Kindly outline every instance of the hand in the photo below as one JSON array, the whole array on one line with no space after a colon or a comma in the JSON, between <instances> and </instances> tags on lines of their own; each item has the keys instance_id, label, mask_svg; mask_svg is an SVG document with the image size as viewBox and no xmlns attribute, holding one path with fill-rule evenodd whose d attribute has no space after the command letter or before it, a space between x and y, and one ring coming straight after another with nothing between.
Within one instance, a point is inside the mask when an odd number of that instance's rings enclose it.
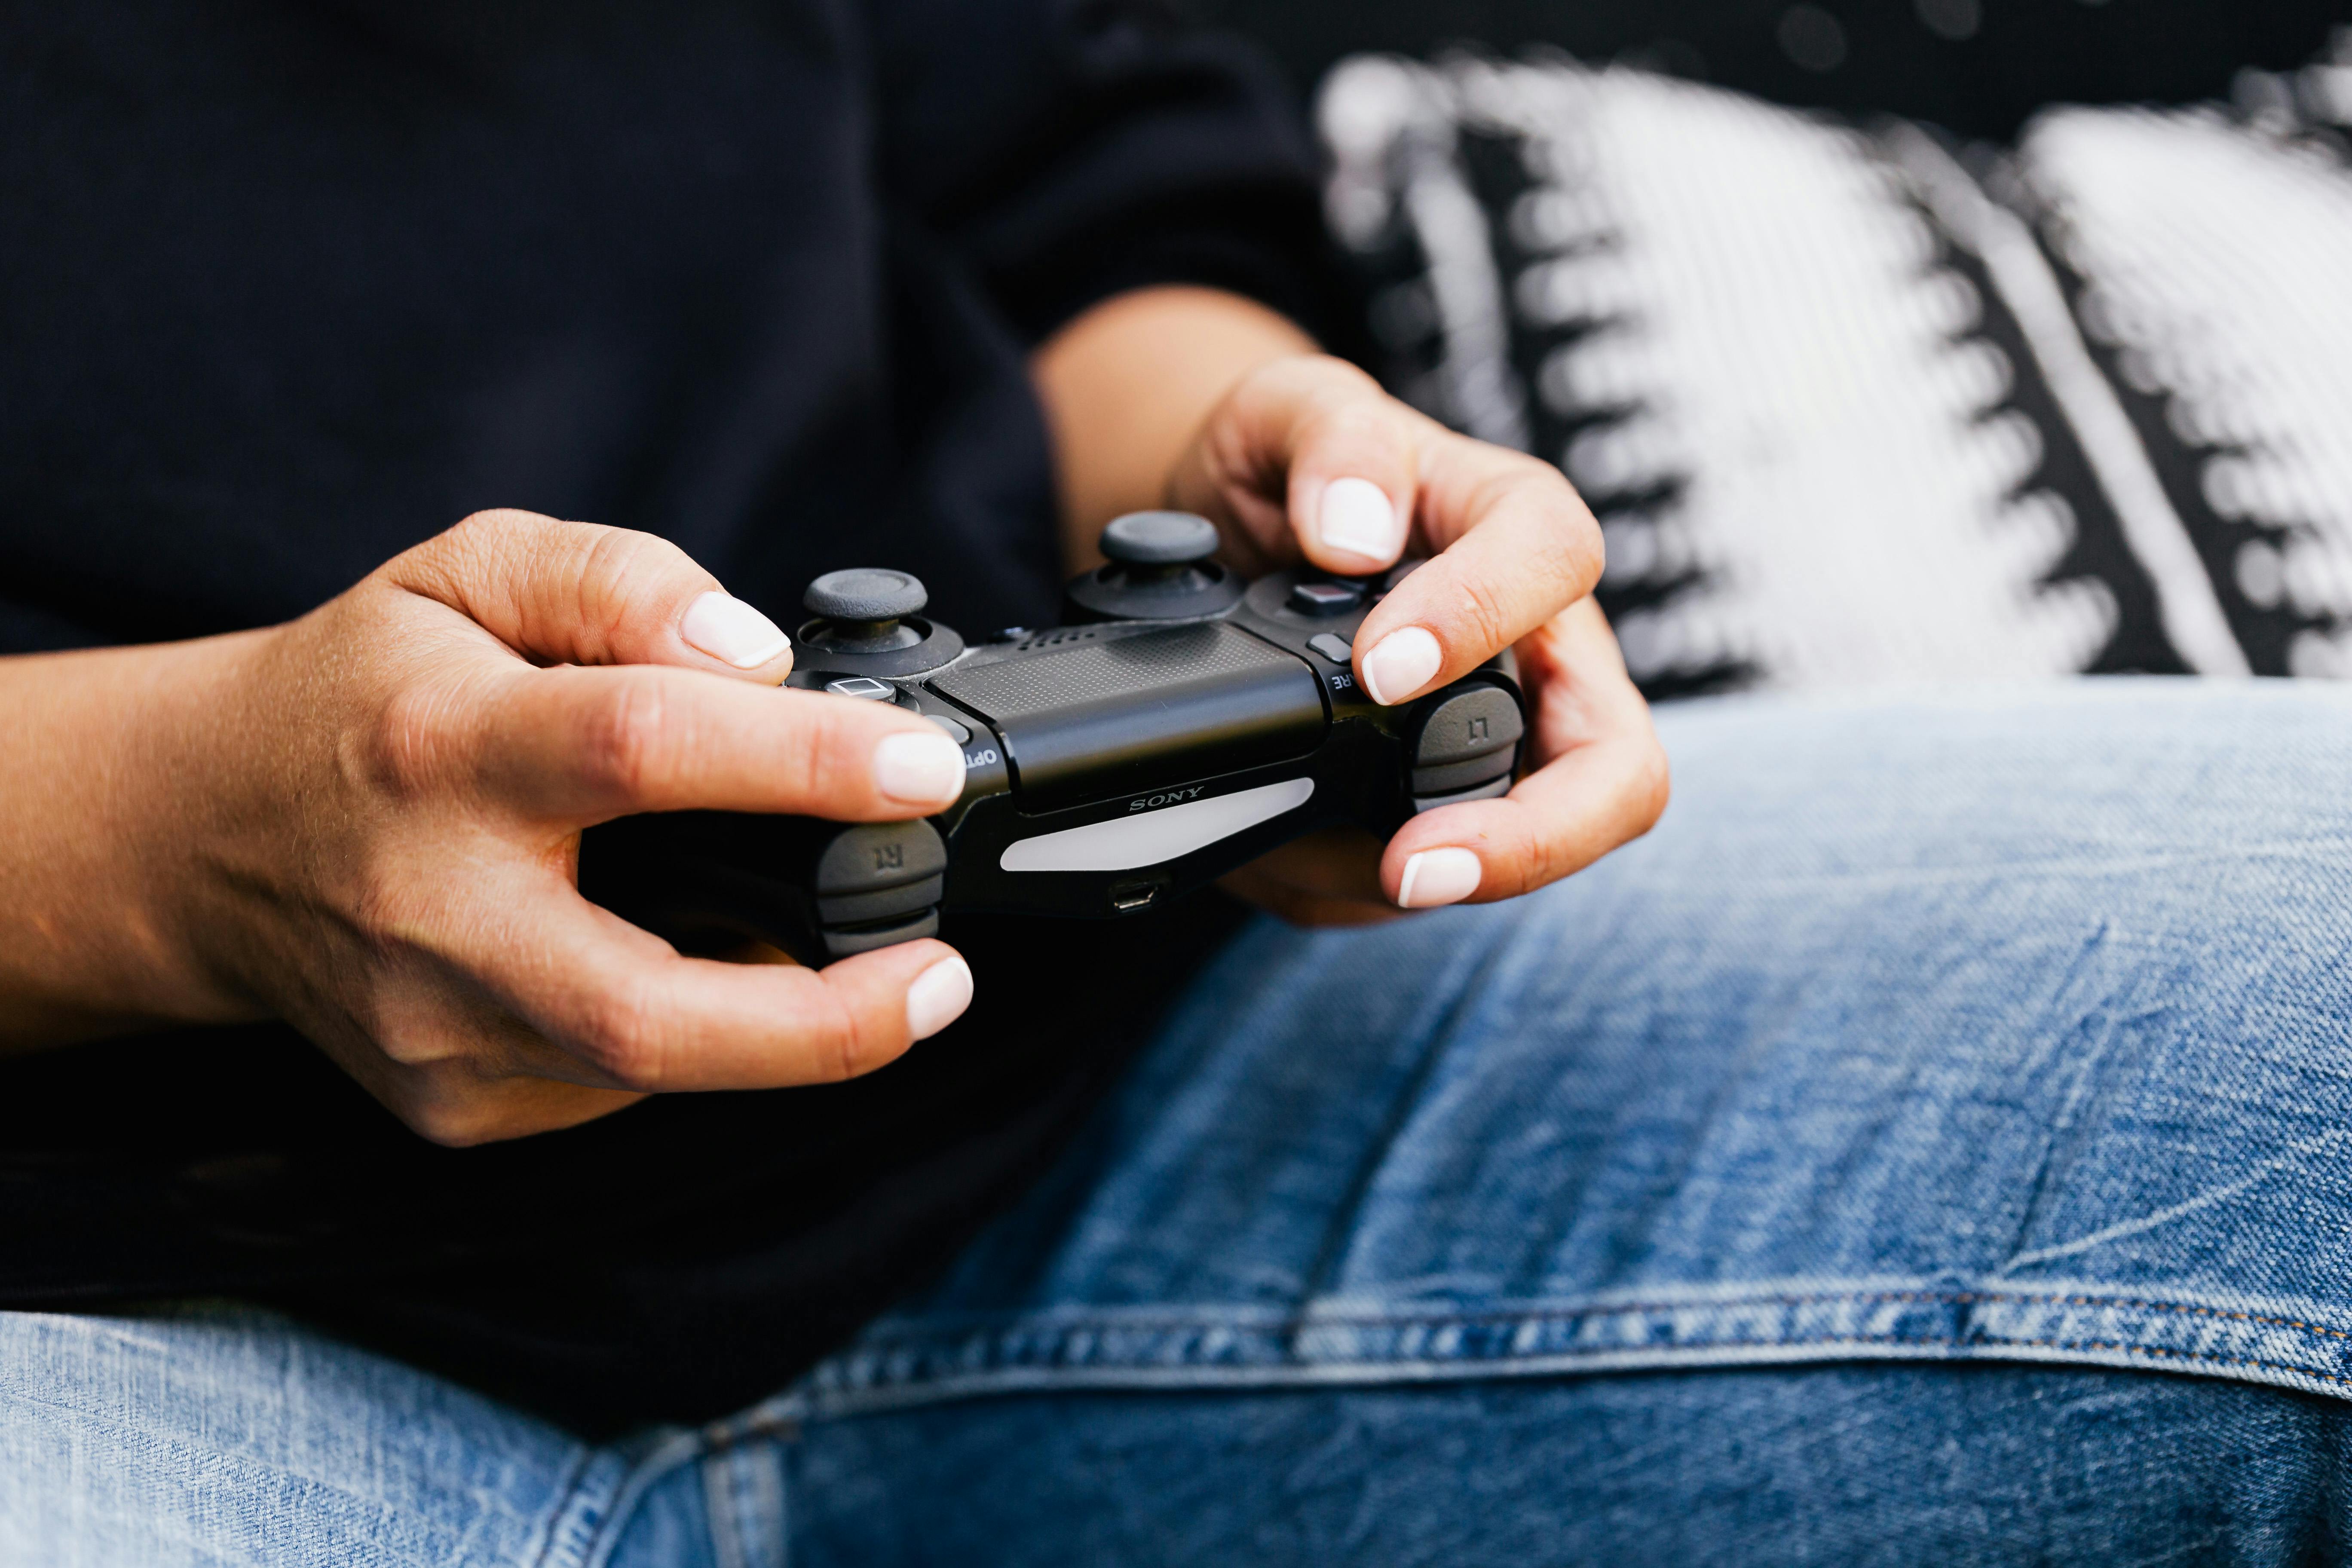
<instances>
[{"instance_id":1,"label":"hand","mask_svg":"<svg viewBox=\"0 0 2352 1568\"><path fill-rule=\"evenodd\" d=\"M1510 898L1569 875L1649 829L1664 809L1668 791L1665 756L1591 591L1600 576L1602 545L1593 518L1558 469L1535 458L1456 435L1385 395L1363 372L1332 358L1296 354L1252 370L1218 404L1171 471L1167 503L1210 517L1225 535L1227 558L1250 576L1300 560L1345 575L1380 572L1412 547L1433 557L1373 609L1354 639L1356 672L1366 692L1386 706L1408 702L1464 675L1506 647L1516 647L1530 708L1529 773L1504 797L1448 806L1413 817L1384 847L1360 832L1316 835L1264 858L1226 879L1228 889L1302 924L1356 923L1391 917L1400 909Z\"/></svg>"},{"instance_id":2,"label":"hand","mask_svg":"<svg viewBox=\"0 0 2352 1568\"><path fill-rule=\"evenodd\" d=\"M579 833L587 826L635 811L712 808L871 821L919 816L952 802L962 787L961 751L925 720L887 706L776 687L792 665L784 635L673 546L653 536L512 512L484 513L404 554L310 616L228 644L205 750L176 770L173 840L194 847L164 908L219 996L211 1013L274 1013L295 1024L413 1129L441 1143L469 1144L577 1123L662 1090L763 1088L845 1079L883 1065L961 1012L971 996L971 972L944 943L922 941L849 958L822 971L694 960L582 899L574 885Z\"/></svg>"}]
</instances>

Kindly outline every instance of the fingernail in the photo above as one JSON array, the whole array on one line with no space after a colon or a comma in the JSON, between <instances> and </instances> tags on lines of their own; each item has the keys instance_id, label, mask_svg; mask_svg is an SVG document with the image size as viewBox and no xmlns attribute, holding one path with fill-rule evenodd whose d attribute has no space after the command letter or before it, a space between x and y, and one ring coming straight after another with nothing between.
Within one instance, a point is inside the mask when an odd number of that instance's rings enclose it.
<instances>
[{"instance_id":1,"label":"fingernail","mask_svg":"<svg viewBox=\"0 0 2352 1568\"><path fill-rule=\"evenodd\" d=\"M1358 478L1341 478L1327 484L1319 503L1317 527L1319 540L1327 548L1356 554L1385 565L1402 551L1404 530L1392 500L1376 483Z\"/></svg>"},{"instance_id":2,"label":"fingernail","mask_svg":"<svg viewBox=\"0 0 2352 1568\"><path fill-rule=\"evenodd\" d=\"M1474 852L1457 847L1414 853L1405 863L1397 897L1398 906L1408 909L1434 907L1461 901L1475 891L1483 876L1481 863Z\"/></svg>"},{"instance_id":3,"label":"fingernail","mask_svg":"<svg viewBox=\"0 0 2352 1568\"><path fill-rule=\"evenodd\" d=\"M1363 683L1376 703L1388 707L1407 699L1435 677L1443 661L1442 650L1433 636L1421 627L1410 626L1384 637L1360 660Z\"/></svg>"},{"instance_id":4,"label":"fingernail","mask_svg":"<svg viewBox=\"0 0 2352 1568\"><path fill-rule=\"evenodd\" d=\"M945 805L962 793L966 767L961 748L944 733L933 732L900 732L887 737L875 747L872 766L874 784L882 794L907 805Z\"/></svg>"},{"instance_id":5,"label":"fingernail","mask_svg":"<svg viewBox=\"0 0 2352 1568\"><path fill-rule=\"evenodd\" d=\"M973 994L973 976L961 957L952 957L938 962L918 976L908 990L906 1001L908 1020L912 1038L919 1041L939 1032L967 1010Z\"/></svg>"},{"instance_id":6,"label":"fingernail","mask_svg":"<svg viewBox=\"0 0 2352 1568\"><path fill-rule=\"evenodd\" d=\"M680 637L697 649L740 668L753 668L769 661L790 647L790 638L778 626L753 606L721 591L703 593L690 605L680 624Z\"/></svg>"}]
</instances>

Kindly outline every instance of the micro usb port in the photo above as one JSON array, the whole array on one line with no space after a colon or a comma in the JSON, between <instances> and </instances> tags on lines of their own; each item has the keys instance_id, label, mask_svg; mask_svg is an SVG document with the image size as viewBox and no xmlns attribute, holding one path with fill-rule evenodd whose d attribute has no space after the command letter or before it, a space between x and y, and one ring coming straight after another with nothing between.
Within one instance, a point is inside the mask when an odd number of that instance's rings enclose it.
<instances>
[{"instance_id":1,"label":"micro usb port","mask_svg":"<svg viewBox=\"0 0 2352 1568\"><path fill-rule=\"evenodd\" d=\"M1151 905L1162 889L1164 883L1156 879L1145 880L1132 880L1113 884L1109 889L1109 900L1115 912L1123 914L1142 910Z\"/></svg>"}]
</instances>

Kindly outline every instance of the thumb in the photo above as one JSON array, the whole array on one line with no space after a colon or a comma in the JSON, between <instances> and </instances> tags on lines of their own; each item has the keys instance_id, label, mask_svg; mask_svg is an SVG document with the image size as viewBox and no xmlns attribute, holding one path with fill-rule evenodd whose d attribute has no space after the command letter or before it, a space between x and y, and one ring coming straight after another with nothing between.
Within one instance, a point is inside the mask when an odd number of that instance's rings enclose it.
<instances>
[{"instance_id":1,"label":"thumb","mask_svg":"<svg viewBox=\"0 0 2352 1568\"><path fill-rule=\"evenodd\" d=\"M1394 563L1408 544L1418 500L1420 449L1435 426L1426 418L1388 396L1372 378L1353 365L1329 356L1296 356L1263 364L1231 388L1171 478L1170 492L1174 503L1238 529L1264 561L1280 563L1304 557L1322 570L1353 575L1381 571Z\"/></svg>"},{"instance_id":2,"label":"thumb","mask_svg":"<svg viewBox=\"0 0 2352 1568\"><path fill-rule=\"evenodd\" d=\"M726 594L715 577L673 543L647 532L557 520L525 510L496 510L480 512L388 563L381 572L394 585L449 605L520 654L538 662L586 665L656 664L698 668L772 685L781 682L793 668L790 640L781 627L756 608Z\"/></svg>"}]
</instances>

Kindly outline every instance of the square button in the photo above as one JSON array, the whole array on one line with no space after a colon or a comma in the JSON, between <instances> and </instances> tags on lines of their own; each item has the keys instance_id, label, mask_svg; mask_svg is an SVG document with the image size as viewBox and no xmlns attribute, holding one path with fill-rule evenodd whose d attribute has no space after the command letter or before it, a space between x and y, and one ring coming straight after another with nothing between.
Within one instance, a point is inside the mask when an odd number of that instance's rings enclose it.
<instances>
[{"instance_id":1,"label":"square button","mask_svg":"<svg viewBox=\"0 0 2352 1568\"><path fill-rule=\"evenodd\" d=\"M824 689L831 694L870 700L888 700L895 698L895 689L887 683L869 677L852 677L834 679L826 683Z\"/></svg>"}]
</instances>

